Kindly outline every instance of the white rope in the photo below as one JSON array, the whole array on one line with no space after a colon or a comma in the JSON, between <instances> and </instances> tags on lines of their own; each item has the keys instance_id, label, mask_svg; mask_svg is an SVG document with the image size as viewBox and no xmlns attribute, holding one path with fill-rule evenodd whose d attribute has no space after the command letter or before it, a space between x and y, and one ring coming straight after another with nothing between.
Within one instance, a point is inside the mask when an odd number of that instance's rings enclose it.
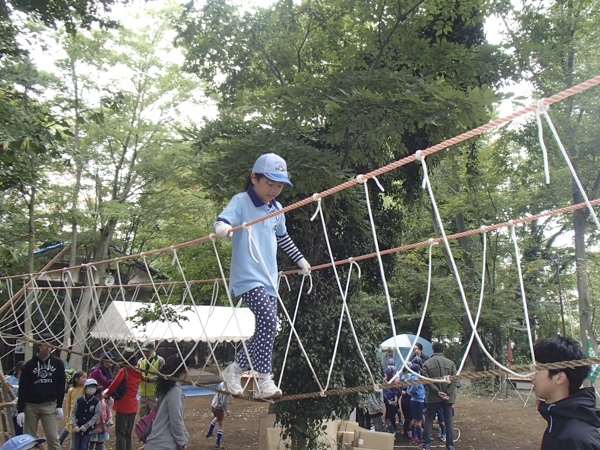
<instances>
[{"instance_id":1,"label":"white rope","mask_svg":"<svg viewBox=\"0 0 600 450\"><path fill-rule=\"evenodd\" d=\"M481 314L484 296L485 284L485 272L486 268L487 248L487 234L485 226L481 226L481 231L483 242L482 247L483 245L482 265L481 282L480 295L475 321L475 328L477 328ZM475 338L474 333L471 333L470 339L465 351L461 362L459 367L457 371L457 376L461 373L463 368L465 364L473 342L474 338Z\"/></svg>"},{"instance_id":2,"label":"white rope","mask_svg":"<svg viewBox=\"0 0 600 450\"><path fill-rule=\"evenodd\" d=\"M279 378L278 385L279 386L281 385L285 370L286 364L291 342L292 334L290 330L287 342L283 360L282 367ZM301 283L298 294L295 308L292 320L292 327L295 326L295 322L296 320L303 289L304 283L306 277L302 277ZM289 288L289 281L288 286ZM287 276L286 279L287 282Z\"/></svg>"},{"instance_id":3,"label":"white rope","mask_svg":"<svg viewBox=\"0 0 600 450\"><path fill-rule=\"evenodd\" d=\"M364 188L366 202L374 245L378 263L389 315L393 336L393 340L396 354L398 354L402 362L402 366L410 373L418 376L422 379L430 381L434 380L417 373L410 368L407 360L405 360L399 349L392 305L384 267L378 241L375 223L371 205L367 182L363 175L358 175L356 178L359 183L363 184ZM423 323L429 299L430 287L430 282L428 284L428 292L417 334L412 343L410 353L418 339ZM431 276L431 252L432 242L430 239L430 254L429 275ZM378 180L375 177L373 178L381 190L382 188ZM445 381L436 379L434 381L443 382ZM429 277L429 281L431 281L431 277Z\"/></svg>"},{"instance_id":4,"label":"white rope","mask_svg":"<svg viewBox=\"0 0 600 450\"><path fill-rule=\"evenodd\" d=\"M427 188L434 212L437 223L444 242L459 289L461 297L469 323L481 349L488 358L498 367L510 373L515 376L524 378L529 375L520 374L516 373L503 365L490 354L483 343L475 325L472 317L458 270L443 224L428 175L428 171L425 159L422 155L421 151L416 151L416 159L421 162L423 170L423 186Z\"/></svg>"},{"instance_id":5,"label":"white rope","mask_svg":"<svg viewBox=\"0 0 600 450\"><path fill-rule=\"evenodd\" d=\"M558 134L555 128L551 119L546 110L543 110L542 113L543 113L555 139L568 166L572 177L575 181L578 188L585 202L597 228L600 232L600 223L597 216L595 211L589 200L587 195L566 151Z\"/></svg>"},{"instance_id":6,"label":"white rope","mask_svg":"<svg viewBox=\"0 0 600 450\"><path fill-rule=\"evenodd\" d=\"M185 286L185 288L191 301L202 329L202 330L207 342L209 342L208 335L206 331L206 326L207 326L215 306L219 289L218 283L216 281L213 285L213 297L211 300L211 306L209 315L206 319L206 325L203 321L198 312L197 306L189 284L177 253L176 248L172 247L173 256L173 260L176 264ZM214 361L216 366L219 367L217 356L215 355L213 346L209 344L208 346L210 351L211 357ZM195 344L189 353L192 354L195 350L199 342L200 341L196 341ZM227 323L217 341L218 342L222 336L227 325Z\"/></svg>"},{"instance_id":7,"label":"white rope","mask_svg":"<svg viewBox=\"0 0 600 450\"><path fill-rule=\"evenodd\" d=\"M360 279L361 275L360 267L352 258L348 258L350 261L344 294L343 299L343 305L341 310L339 319L338 324L338 328L333 353L330 364L325 390L328 389L333 371L339 343L343 321L344 314L345 312L348 316L350 315L347 303L347 299L351 278L353 265L357 267L358 278Z\"/></svg>"},{"instance_id":8,"label":"white rope","mask_svg":"<svg viewBox=\"0 0 600 450\"><path fill-rule=\"evenodd\" d=\"M416 373L410 369L409 364L416 343L417 343L421 333L429 303L432 283L432 269L433 265L432 254L433 246L438 244L433 242L433 239L429 239L428 262L428 278L426 294L420 320L415 337L412 341L410 347L406 360L403 357L400 352L400 355L402 366L397 371L393 378L397 378L404 368L411 373L427 380L428 378ZM398 349L396 341L394 342L397 349Z\"/></svg>"},{"instance_id":9,"label":"white rope","mask_svg":"<svg viewBox=\"0 0 600 450\"><path fill-rule=\"evenodd\" d=\"M141 256L143 260L146 270L149 275L150 281L152 285L153 289L157 295L157 299L163 316L168 328L171 333L171 336L176 336L172 329L171 324L165 311L165 308L155 284L149 267L145 256L142 252ZM173 373L175 373L182 366L187 368L185 362L189 354L184 357L183 353L181 349L177 340L173 340L178 354L182 360L181 364L177 366ZM202 330L205 336L207 336L206 332L202 323L201 324ZM184 277L184 282L187 287L187 282ZM181 276L184 276L183 272Z\"/></svg>"},{"instance_id":10,"label":"white rope","mask_svg":"<svg viewBox=\"0 0 600 450\"><path fill-rule=\"evenodd\" d=\"M546 112L548 107L549 106L545 105L543 100L538 101L538 108L536 111L536 119L538 127L538 136L543 157L545 180L546 184L550 184L550 177L549 170L547 149L544 141L542 121L541 120L541 111Z\"/></svg>"},{"instance_id":11,"label":"white rope","mask_svg":"<svg viewBox=\"0 0 600 450\"><path fill-rule=\"evenodd\" d=\"M536 364L535 357L534 349L534 345L531 328L528 311L528 308L525 290L523 277L521 267L521 258L519 250L518 245L514 224L512 220L509 222L511 234L511 238L514 244L515 254L515 265L516 263L519 278L521 293L523 308L527 329L529 344L531 353L532 363L534 365Z\"/></svg>"},{"instance_id":12,"label":"white rope","mask_svg":"<svg viewBox=\"0 0 600 450\"><path fill-rule=\"evenodd\" d=\"M323 233L327 247L334 275L342 301L342 311L346 311L346 316L359 353L359 355L369 375L369 376L374 387L377 383L372 373L368 363L363 353L358 336L354 327L352 319L347 306L347 301L344 289L342 287L329 238L320 199L318 199L317 210L311 219L311 221L319 215L320 216ZM333 361L335 359L333 354L332 359Z\"/></svg>"}]
</instances>

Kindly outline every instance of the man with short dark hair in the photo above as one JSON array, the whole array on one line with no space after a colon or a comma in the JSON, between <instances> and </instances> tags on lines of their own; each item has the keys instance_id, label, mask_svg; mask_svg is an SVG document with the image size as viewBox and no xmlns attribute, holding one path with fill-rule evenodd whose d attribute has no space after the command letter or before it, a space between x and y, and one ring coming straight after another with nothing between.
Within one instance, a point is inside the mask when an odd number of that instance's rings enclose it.
<instances>
[{"instance_id":1,"label":"man with short dark hair","mask_svg":"<svg viewBox=\"0 0 600 450\"><path fill-rule=\"evenodd\" d=\"M542 441L541 450L600 450L600 436L598 432L600 425L600 411L596 406L595 392L593 387L580 389L583 382L589 374L589 365L581 367L545 370L540 370L531 376L534 391L539 399L538 411L548 423ZM566 337L557 337L548 339L542 339L534 347L534 352L537 363L545 364L557 362L579 360L587 358L580 344L573 339Z\"/></svg>"},{"instance_id":2,"label":"man with short dark hair","mask_svg":"<svg viewBox=\"0 0 600 450\"><path fill-rule=\"evenodd\" d=\"M446 428L446 448L449 450L454 450L454 445L452 407L456 400L456 382L448 383L436 383L427 385L426 408L427 408L423 442L418 449L429 449L430 447L433 424L438 408L442 408L444 413ZM433 355L424 364L422 371L423 377L438 379L447 376L456 375L457 371L454 362L444 356L444 345L439 342L432 343Z\"/></svg>"},{"instance_id":3,"label":"man with short dark hair","mask_svg":"<svg viewBox=\"0 0 600 450\"><path fill-rule=\"evenodd\" d=\"M23 368L19 384L19 393L17 405L18 414L17 421L24 429L24 433L33 436L37 436L38 421L41 421L49 450L60 450L58 435L57 419L62 419L64 415L62 408L65 390L65 369L63 361L51 353L52 347L48 344L52 339L52 334L43 332L39 339L38 353L30 360L26 362Z\"/></svg>"}]
</instances>

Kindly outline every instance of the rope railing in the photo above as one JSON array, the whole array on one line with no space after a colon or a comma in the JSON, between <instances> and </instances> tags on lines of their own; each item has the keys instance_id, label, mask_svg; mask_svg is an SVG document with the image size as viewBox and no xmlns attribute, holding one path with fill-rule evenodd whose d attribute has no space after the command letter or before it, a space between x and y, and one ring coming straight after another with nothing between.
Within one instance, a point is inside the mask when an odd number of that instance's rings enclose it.
<instances>
[{"instance_id":1,"label":"rope railing","mask_svg":"<svg viewBox=\"0 0 600 450\"><path fill-rule=\"evenodd\" d=\"M425 157L457 144L508 123L517 118L535 111L541 106L545 107L600 84L600 75L572 87L502 118L495 119L483 125L420 151L420 156ZM352 179L309 197L268 214L260 218L232 228L232 232L240 231L245 227L251 226L273 217L299 208L318 200L342 191L359 183L357 178ZM98 266L111 263L135 259L145 256L168 252L211 240L215 235L209 235L167 247L147 251L111 259L83 264L68 268L72 270ZM361 174L361 180L364 181L416 161L416 153L365 174ZM0 281L8 279L15 279L22 278L25 274L0 277ZM56 269L45 272L48 274L60 272L64 269ZM26 276L39 276L39 273L26 274Z\"/></svg>"},{"instance_id":2,"label":"rope railing","mask_svg":"<svg viewBox=\"0 0 600 450\"><path fill-rule=\"evenodd\" d=\"M566 213L585 208L587 207L587 203L583 202L578 204L536 214L500 223L469 230L447 236L448 240L456 240L461 238L496 230L518 224L528 223L543 218ZM402 246L380 251L380 255L388 255L440 243L444 239L440 237L426 240ZM374 258L378 255L376 252L362 255L319 265L312 266L311 271L323 270L331 267L334 265L338 266ZM26 290L50 290L83 289L89 288L89 286L74 286L69 288L60 286L54 287L34 287L26 286ZM133 284L106 286L97 286L96 289L113 289L121 287L151 287L152 283L142 283L140 284ZM219 279L213 279L195 280L187 281L188 284L207 284L223 281L220 277ZM186 282L180 281L155 283L156 286L185 285ZM294 269L280 272L284 275L298 274L298 269ZM600 198L589 201L592 206L600 205Z\"/></svg>"}]
</instances>

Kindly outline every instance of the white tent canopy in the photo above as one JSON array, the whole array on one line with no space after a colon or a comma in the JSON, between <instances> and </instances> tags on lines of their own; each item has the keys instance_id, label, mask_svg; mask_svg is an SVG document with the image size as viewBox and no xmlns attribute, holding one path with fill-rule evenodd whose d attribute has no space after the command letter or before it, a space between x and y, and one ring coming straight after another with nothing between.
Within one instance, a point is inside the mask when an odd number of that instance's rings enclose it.
<instances>
[{"instance_id":1,"label":"white tent canopy","mask_svg":"<svg viewBox=\"0 0 600 450\"><path fill-rule=\"evenodd\" d=\"M192 306L187 310L181 306L170 305L177 315L188 320L179 319L179 323L164 321L156 321L150 322L143 326L138 326L130 319L141 308L147 308L154 309L154 304L136 302L114 301L108 307L90 333L91 337L97 339L131 341L161 340L172 341L232 342L247 341L254 333L255 321L253 313L247 308L238 308L234 310L237 321L233 318L234 309L229 307L209 306Z\"/></svg>"}]
</instances>

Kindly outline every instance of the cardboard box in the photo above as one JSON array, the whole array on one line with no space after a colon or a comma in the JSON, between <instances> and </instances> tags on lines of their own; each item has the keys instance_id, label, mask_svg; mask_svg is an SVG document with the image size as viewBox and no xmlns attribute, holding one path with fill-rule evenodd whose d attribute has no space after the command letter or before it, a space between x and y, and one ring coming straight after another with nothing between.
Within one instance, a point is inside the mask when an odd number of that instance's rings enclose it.
<instances>
[{"instance_id":1,"label":"cardboard box","mask_svg":"<svg viewBox=\"0 0 600 450\"><path fill-rule=\"evenodd\" d=\"M326 420L322 422L320 428L326 427L325 428L317 440L317 444L319 444L327 448L337 448L337 434L342 420Z\"/></svg>"},{"instance_id":2,"label":"cardboard box","mask_svg":"<svg viewBox=\"0 0 600 450\"><path fill-rule=\"evenodd\" d=\"M344 444L343 449L346 450L378 450L376 449L371 449L355 447L350 444Z\"/></svg>"},{"instance_id":3,"label":"cardboard box","mask_svg":"<svg viewBox=\"0 0 600 450\"><path fill-rule=\"evenodd\" d=\"M243 389L243 396L248 396L252 397L257 385L257 374L251 375L247 374L243 374L241 380L241 385Z\"/></svg>"},{"instance_id":4,"label":"cardboard box","mask_svg":"<svg viewBox=\"0 0 600 450\"><path fill-rule=\"evenodd\" d=\"M268 434L267 429L275 427L276 415L274 414L268 414L259 417L259 450L268 450Z\"/></svg>"},{"instance_id":5,"label":"cardboard box","mask_svg":"<svg viewBox=\"0 0 600 450\"><path fill-rule=\"evenodd\" d=\"M279 425L275 427L267 429L267 450L285 450L291 447L291 439L287 439L285 440L281 437L282 429Z\"/></svg>"},{"instance_id":6,"label":"cardboard box","mask_svg":"<svg viewBox=\"0 0 600 450\"><path fill-rule=\"evenodd\" d=\"M346 444L353 445L354 439L354 431L338 431L337 437L337 441L341 444Z\"/></svg>"},{"instance_id":7,"label":"cardboard box","mask_svg":"<svg viewBox=\"0 0 600 450\"><path fill-rule=\"evenodd\" d=\"M357 422L349 421L341 421L339 428L339 431L349 431L354 432L352 431L357 430L361 429Z\"/></svg>"},{"instance_id":8,"label":"cardboard box","mask_svg":"<svg viewBox=\"0 0 600 450\"><path fill-rule=\"evenodd\" d=\"M364 430L364 429L354 430L354 447L366 449L389 450L393 450L394 444L394 434Z\"/></svg>"}]
</instances>

